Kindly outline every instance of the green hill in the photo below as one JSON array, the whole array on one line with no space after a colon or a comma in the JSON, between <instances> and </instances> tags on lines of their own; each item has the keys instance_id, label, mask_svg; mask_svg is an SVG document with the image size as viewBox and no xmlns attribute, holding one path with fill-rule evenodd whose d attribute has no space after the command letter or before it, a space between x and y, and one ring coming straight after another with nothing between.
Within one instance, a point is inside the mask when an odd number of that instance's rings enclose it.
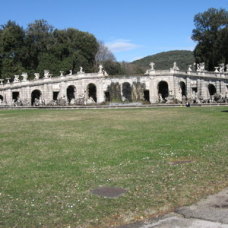
<instances>
[{"instance_id":1,"label":"green hill","mask_svg":"<svg viewBox=\"0 0 228 228\"><path fill-rule=\"evenodd\" d=\"M144 69L144 70L149 68L150 66L148 65L152 62L156 63L155 64L155 69L158 70L165 70L169 69L173 66L173 62L176 62L178 67L183 71L186 71L188 67L188 65L193 64L195 60L194 61L194 56L192 51L182 50L177 50L173 51L163 52L157 54L145 57L141 59L137 60L131 63L133 64L140 68Z\"/></svg>"}]
</instances>

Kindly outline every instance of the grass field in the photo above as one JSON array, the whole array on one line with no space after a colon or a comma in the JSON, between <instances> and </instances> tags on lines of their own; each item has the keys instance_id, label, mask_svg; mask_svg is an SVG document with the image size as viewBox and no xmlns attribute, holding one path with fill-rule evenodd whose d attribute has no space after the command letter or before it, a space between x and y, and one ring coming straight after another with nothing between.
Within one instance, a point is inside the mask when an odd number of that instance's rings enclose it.
<instances>
[{"instance_id":1,"label":"grass field","mask_svg":"<svg viewBox=\"0 0 228 228\"><path fill-rule=\"evenodd\" d=\"M221 190L228 185L228 107L190 108L166 108L119 110L0 110L0 227L109 227L149 217L163 214L183 205L190 204L208 194ZM100 186L111 186L124 188L128 191L121 197L114 199L104 198L91 194L91 190Z\"/></svg>"}]
</instances>

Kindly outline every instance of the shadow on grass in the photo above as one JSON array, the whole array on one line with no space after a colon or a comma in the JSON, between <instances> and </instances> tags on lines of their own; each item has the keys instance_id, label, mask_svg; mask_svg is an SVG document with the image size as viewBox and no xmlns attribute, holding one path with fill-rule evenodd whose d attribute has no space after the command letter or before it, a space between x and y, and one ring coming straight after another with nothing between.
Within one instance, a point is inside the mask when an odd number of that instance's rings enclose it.
<instances>
[{"instance_id":1,"label":"shadow on grass","mask_svg":"<svg viewBox=\"0 0 228 228\"><path fill-rule=\"evenodd\" d=\"M223 112L228 112L228 110L222 110L224 111L220 111Z\"/></svg>"}]
</instances>

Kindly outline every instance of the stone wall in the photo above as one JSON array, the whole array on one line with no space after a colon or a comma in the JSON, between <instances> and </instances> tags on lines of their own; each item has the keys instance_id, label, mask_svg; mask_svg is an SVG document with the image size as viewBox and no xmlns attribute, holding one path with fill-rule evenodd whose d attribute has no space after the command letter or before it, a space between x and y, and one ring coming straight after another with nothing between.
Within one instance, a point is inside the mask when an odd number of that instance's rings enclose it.
<instances>
[{"instance_id":1,"label":"stone wall","mask_svg":"<svg viewBox=\"0 0 228 228\"><path fill-rule=\"evenodd\" d=\"M201 72L182 72L173 70L165 71L157 71L153 70L152 74L147 75L110 77L105 73L100 72L98 73L88 74L79 72L78 74L55 77L48 77L40 79L16 81L11 83L0 84L0 105L57 105L61 100L63 104L87 104L96 103L101 104L105 102L143 102L146 100L152 103L161 103L184 102L188 101L197 103L204 102L215 102L214 96L221 96L220 101L227 101L228 97L228 73L214 73L207 72L202 74Z\"/></svg>"}]
</instances>

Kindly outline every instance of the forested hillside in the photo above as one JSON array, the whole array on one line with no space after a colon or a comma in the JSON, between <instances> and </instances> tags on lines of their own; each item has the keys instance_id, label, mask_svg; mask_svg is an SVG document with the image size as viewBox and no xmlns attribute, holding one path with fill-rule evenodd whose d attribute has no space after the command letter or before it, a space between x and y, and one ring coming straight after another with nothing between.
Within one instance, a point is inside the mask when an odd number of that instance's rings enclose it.
<instances>
[{"instance_id":1,"label":"forested hillside","mask_svg":"<svg viewBox=\"0 0 228 228\"><path fill-rule=\"evenodd\" d=\"M142 58L131 63L145 70L149 68L149 64L152 62L156 63L155 64L155 69L160 70L166 70L172 67L173 66L173 62L175 61L180 69L184 71L187 70L188 66L189 65L194 63L194 56L192 51L182 50L175 50L177 51L172 51L164 52L149 56Z\"/></svg>"}]
</instances>

